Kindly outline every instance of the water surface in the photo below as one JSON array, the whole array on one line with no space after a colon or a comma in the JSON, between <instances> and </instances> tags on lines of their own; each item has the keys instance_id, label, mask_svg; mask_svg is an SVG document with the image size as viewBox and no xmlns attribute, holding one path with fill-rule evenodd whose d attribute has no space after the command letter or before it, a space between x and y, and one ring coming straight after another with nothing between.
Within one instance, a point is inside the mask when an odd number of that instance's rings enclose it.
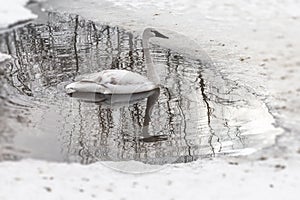
<instances>
[{"instance_id":1,"label":"water surface","mask_svg":"<svg viewBox=\"0 0 300 200\"><path fill-rule=\"evenodd\" d=\"M147 98L131 104L112 106L85 102L65 95L64 87L78 76L107 69L125 69L145 75L144 57L140 37L121 28L97 24L79 16L55 13L48 13L47 19L42 22L31 23L23 27L0 35L0 51L13 55L13 61L0 65L5 75L0 76L1 81L0 94L1 123L2 129L0 136L0 159L7 160L25 158L35 158L53 161L91 163L99 160L108 161L136 160L152 164L187 162L206 157L245 154L273 144L277 131L272 124L274 120L263 103L258 100L254 91L247 87L226 79L212 63L205 62L196 56L191 57L173 49L165 48L157 44L151 46L151 52L162 84L158 98L153 107L148 131L151 136L164 136L164 140L144 141L139 139L145 120L147 104Z\"/></svg>"}]
</instances>

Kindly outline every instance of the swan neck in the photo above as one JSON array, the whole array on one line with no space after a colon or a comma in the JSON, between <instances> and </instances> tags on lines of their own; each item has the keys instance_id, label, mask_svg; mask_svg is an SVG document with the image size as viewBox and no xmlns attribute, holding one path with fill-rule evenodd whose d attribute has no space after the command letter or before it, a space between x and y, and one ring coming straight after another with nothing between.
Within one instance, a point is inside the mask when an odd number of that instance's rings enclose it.
<instances>
[{"instance_id":1,"label":"swan neck","mask_svg":"<svg viewBox=\"0 0 300 200\"><path fill-rule=\"evenodd\" d=\"M158 77L154 68L154 65L150 54L149 43L149 38L143 36L143 42L142 40L143 45L143 49L145 58L145 62L147 69L147 75L148 79L156 84L160 83Z\"/></svg>"}]
</instances>

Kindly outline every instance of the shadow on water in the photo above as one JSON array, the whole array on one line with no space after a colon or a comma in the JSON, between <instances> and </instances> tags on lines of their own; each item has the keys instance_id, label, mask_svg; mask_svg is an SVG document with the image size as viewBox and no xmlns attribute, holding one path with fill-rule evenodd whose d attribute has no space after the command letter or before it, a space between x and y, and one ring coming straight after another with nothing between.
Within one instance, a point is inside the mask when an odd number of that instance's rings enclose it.
<instances>
[{"instance_id":1,"label":"shadow on water","mask_svg":"<svg viewBox=\"0 0 300 200\"><path fill-rule=\"evenodd\" d=\"M141 38L117 27L111 27L103 25L97 25L91 21L87 21L76 15L64 15L56 13L48 13L48 20L44 23L32 23L20 28L0 35L0 50L13 56L13 60L2 66L6 74L1 77L0 109L5 113L0 119L5 127L0 135L0 159L11 160L29 157L57 161L91 163L100 160L116 161L135 160L153 164L159 164L183 162L189 162L199 158L230 154L237 154L242 151L257 146L258 141L265 140L269 135L259 129L255 134L250 134L252 127L248 125L253 122L253 118L241 117L236 114L240 110L245 113L253 111L252 98L248 91L240 87L233 82L227 81L196 59L191 59L171 49L163 48L158 45L152 45L151 51L159 72L162 85L159 92L138 100L127 105L118 105L112 106L101 103L95 104L68 97L65 93L64 87L78 76L106 69L125 69L145 75L145 70ZM136 136L146 133L152 136L147 140ZM149 101L151 101L151 113L149 109Z\"/></svg>"}]
</instances>

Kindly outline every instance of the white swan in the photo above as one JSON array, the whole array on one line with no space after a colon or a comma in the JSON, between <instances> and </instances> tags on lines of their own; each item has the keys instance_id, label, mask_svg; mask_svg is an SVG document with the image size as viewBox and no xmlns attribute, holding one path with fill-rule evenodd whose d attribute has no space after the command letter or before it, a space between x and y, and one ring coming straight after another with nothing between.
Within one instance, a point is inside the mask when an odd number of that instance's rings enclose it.
<instances>
[{"instance_id":1,"label":"white swan","mask_svg":"<svg viewBox=\"0 0 300 200\"><path fill-rule=\"evenodd\" d=\"M137 73L125 70L117 70L113 69L109 70L105 70L83 76L81 80L72 83L66 86L66 93L71 94L77 92L99 93L104 94L125 94L145 92L150 91L158 87L159 80L155 70L153 64L150 54L149 45L149 39L152 37L169 38L152 28L146 28L143 33L142 38L143 47L145 58L146 65L147 69L147 78Z\"/></svg>"}]
</instances>

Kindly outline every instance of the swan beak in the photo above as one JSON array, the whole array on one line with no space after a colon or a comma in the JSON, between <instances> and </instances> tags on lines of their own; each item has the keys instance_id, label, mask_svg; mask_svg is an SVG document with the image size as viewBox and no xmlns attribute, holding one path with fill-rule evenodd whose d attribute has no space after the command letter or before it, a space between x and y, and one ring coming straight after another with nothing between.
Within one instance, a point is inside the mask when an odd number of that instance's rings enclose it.
<instances>
[{"instance_id":1,"label":"swan beak","mask_svg":"<svg viewBox=\"0 0 300 200\"><path fill-rule=\"evenodd\" d=\"M161 37L159 38L170 39L168 37L162 34L157 31L154 31L155 35L155 37Z\"/></svg>"}]
</instances>

